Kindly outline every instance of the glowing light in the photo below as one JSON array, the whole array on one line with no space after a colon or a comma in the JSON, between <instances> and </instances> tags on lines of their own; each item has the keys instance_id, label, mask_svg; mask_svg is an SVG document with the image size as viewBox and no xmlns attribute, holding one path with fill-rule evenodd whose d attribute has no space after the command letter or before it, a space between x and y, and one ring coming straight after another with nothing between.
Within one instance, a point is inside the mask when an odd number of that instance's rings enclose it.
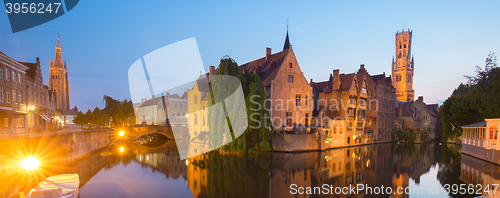
<instances>
[{"instance_id":1,"label":"glowing light","mask_svg":"<svg viewBox=\"0 0 500 198\"><path fill-rule=\"evenodd\" d=\"M33 106L29 106L30 111L31 110L34 110L36 108Z\"/></svg>"},{"instance_id":2,"label":"glowing light","mask_svg":"<svg viewBox=\"0 0 500 198\"><path fill-rule=\"evenodd\" d=\"M121 153L122 152L123 154L124 150L124 147L120 147L119 149Z\"/></svg>"},{"instance_id":3,"label":"glowing light","mask_svg":"<svg viewBox=\"0 0 500 198\"><path fill-rule=\"evenodd\" d=\"M189 163L188 159L185 160L186 166L190 165L189 164Z\"/></svg>"},{"instance_id":4,"label":"glowing light","mask_svg":"<svg viewBox=\"0 0 500 198\"><path fill-rule=\"evenodd\" d=\"M32 171L38 168L40 164L40 162L37 158L33 157L27 157L20 163L21 167L23 167L25 170Z\"/></svg>"},{"instance_id":5,"label":"glowing light","mask_svg":"<svg viewBox=\"0 0 500 198\"><path fill-rule=\"evenodd\" d=\"M123 131L119 131L118 135L119 133L119 136L124 136L125 134L125 132Z\"/></svg>"}]
</instances>

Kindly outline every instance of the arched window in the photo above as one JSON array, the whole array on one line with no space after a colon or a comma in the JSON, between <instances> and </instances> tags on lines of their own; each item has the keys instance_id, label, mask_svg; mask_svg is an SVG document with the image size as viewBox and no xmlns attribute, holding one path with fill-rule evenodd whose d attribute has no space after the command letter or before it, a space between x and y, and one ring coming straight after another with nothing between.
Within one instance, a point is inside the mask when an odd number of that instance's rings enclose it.
<instances>
[{"instance_id":1,"label":"arched window","mask_svg":"<svg viewBox=\"0 0 500 198\"><path fill-rule=\"evenodd\" d=\"M172 111L170 115L172 117L174 117L174 113Z\"/></svg>"},{"instance_id":2,"label":"arched window","mask_svg":"<svg viewBox=\"0 0 500 198\"><path fill-rule=\"evenodd\" d=\"M178 106L177 103L174 103L174 109L177 109Z\"/></svg>"},{"instance_id":3,"label":"arched window","mask_svg":"<svg viewBox=\"0 0 500 198\"><path fill-rule=\"evenodd\" d=\"M185 108L183 107L183 103L180 104L180 109L181 109Z\"/></svg>"},{"instance_id":4,"label":"arched window","mask_svg":"<svg viewBox=\"0 0 500 198\"><path fill-rule=\"evenodd\" d=\"M180 112L177 112L177 117L180 117Z\"/></svg>"},{"instance_id":5,"label":"arched window","mask_svg":"<svg viewBox=\"0 0 500 198\"><path fill-rule=\"evenodd\" d=\"M350 144L350 137L347 137L347 144Z\"/></svg>"}]
</instances>

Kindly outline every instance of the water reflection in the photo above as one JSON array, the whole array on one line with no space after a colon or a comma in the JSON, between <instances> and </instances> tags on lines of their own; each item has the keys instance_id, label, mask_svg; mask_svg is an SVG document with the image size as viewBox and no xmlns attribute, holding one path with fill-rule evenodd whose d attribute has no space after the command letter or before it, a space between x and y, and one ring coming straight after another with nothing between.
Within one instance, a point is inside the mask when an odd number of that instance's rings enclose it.
<instances>
[{"instance_id":1,"label":"water reflection","mask_svg":"<svg viewBox=\"0 0 500 198\"><path fill-rule=\"evenodd\" d=\"M79 173L81 180L81 197L403 197L419 197L428 196L430 188L436 188L436 197L473 197L478 195L470 194L445 194L443 185L448 184L477 184L498 183L497 179L500 174L498 166L461 154L460 147L455 145L441 146L434 144L402 145L382 144L338 149L321 152L283 153L252 155L226 155L210 153L191 158L187 161L180 158L174 141L156 140L150 144L140 144L136 142L122 142L70 166L60 173ZM336 187L344 187L360 184L372 187L410 188L422 187L420 194L408 193L394 194L375 194L366 192L341 194L294 195L290 193L292 184L301 187L321 187L325 185Z\"/></svg>"}]
</instances>

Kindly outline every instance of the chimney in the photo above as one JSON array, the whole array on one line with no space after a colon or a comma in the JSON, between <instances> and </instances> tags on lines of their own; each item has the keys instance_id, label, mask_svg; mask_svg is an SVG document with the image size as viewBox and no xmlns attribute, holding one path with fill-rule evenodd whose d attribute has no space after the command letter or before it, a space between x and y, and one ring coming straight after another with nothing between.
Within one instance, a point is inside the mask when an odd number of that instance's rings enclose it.
<instances>
[{"instance_id":1,"label":"chimney","mask_svg":"<svg viewBox=\"0 0 500 198\"><path fill-rule=\"evenodd\" d=\"M365 66L364 64L360 64L360 70L364 70Z\"/></svg>"},{"instance_id":2,"label":"chimney","mask_svg":"<svg viewBox=\"0 0 500 198\"><path fill-rule=\"evenodd\" d=\"M332 78L333 82L332 90L338 90L340 87L340 80L339 69L335 69L334 71L333 69L333 77L332 75L333 79Z\"/></svg>"},{"instance_id":3,"label":"chimney","mask_svg":"<svg viewBox=\"0 0 500 198\"><path fill-rule=\"evenodd\" d=\"M210 83L211 81L211 76L215 74L215 66L211 65L210 67L209 65L209 78L208 79Z\"/></svg>"},{"instance_id":4,"label":"chimney","mask_svg":"<svg viewBox=\"0 0 500 198\"><path fill-rule=\"evenodd\" d=\"M36 62L38 66L40 63L39 57L36 57Z\"/></svg>"},{"instance_id":5,"label":"chimney","mask_svg":"<svg viewBox=\"0 0 500 198\"><path fill-rule=\"evenodd\" d=\"M271 54L271 48L270 47L266 47L266 61Z\"/></svg>"},{"instance_id":6,"label":"chimney","mask_svg":"<svg viewBox=\"0 0 500 198\"><path fill-rule=\"evenodd\" d=\"M418 101L423 103L423 96L419 96L418 99Z\"/></svg>"}]
</instances>

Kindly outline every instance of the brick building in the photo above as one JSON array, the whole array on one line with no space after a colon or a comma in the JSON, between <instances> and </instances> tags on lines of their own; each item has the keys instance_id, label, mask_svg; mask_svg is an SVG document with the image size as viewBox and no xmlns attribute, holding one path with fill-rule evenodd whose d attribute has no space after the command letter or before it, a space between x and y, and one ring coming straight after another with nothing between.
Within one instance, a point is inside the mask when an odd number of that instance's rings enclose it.
<instances>
[{"instance_id":1,"label":"brick building","mask_svg":"<svg viewBox=\"0 0 500 198\"><path fill-rule=\"evenodd\" d=\"M426 104L423 100L423 96L419 96L417 100L413 102L398 102L395 111L395 126L396 130L403 129L408 130L412 130L416 132L420 132L423 131L427 139L433 139L438 138L439 125L440 121L439 107L438 104Z\"/></svg>"},{"instance_id":2,"label":"brick building","mask_svg":"<svg viewBox=\"0 0 500 198\"><path fill-rule=\"evenodd\" d=\"M27 121L26 116L28 111L27 98L25 95L27 93L26 88L26 79L25 79L27 67L19 62L0 52L0 132L5 134L14 133L23 133L28 131L26 127Z\"/></svg>"},{"instance_id":3,"label":"brick building","mask_svg":"<svg viewBox=\"0 0 500 198\"><path fill-rule=\"evenodd\" d=\"M301 70L289 39L288 30L287 32L284 46L282 51L272 54L271 48L266 48L266 53L264 57L258 59L244 64L240 66L241 72L256 72L261 78L265 87L267 97L269 104L271 117L271 121L276 131L290 131L295 129L304 132L310 124L312 113L312 89Z\"/></svg>"},{"instance_id":4,"label":"brick building","mask_svg":"<svg viewBox=\"0 0 500 198\"><path fill-rule=\"evenodd\" d=\"M26 94L28 105L28 131L32 132L43 131L48 128L51 124L51 119L57 114L56 110L57 106L57 100L55 100L56 96L53 91L49 90L48 86L43 85L43 80L39 58L37 57L35 63L25 62L20 62L29 68L26 71L26 78L27 94Z\"/></svg>"}]
</instances>

